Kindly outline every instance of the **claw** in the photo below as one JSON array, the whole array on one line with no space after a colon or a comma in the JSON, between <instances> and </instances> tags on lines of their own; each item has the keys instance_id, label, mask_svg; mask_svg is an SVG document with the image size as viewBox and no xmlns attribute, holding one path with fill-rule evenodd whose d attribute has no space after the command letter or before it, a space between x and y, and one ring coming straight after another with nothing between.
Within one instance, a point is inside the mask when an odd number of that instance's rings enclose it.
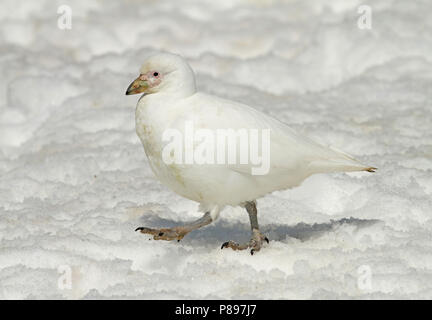
<instances>
[{"instance_id":1,"label":"claw","mask_svg":"<svg viewBox=\"0 0 432 320\"><path fill-rule=\"evenodd\" d=\"M175 240L181 240L188 232L183 230L179 227L162 229L155 229L144 227L140 227L135 230L139 231L144 234L148 234L152 236L154 240L168 240L166 241Z\"/></svg>"},{"instance_id":2,"label":"claw","mask_svg":"<svg viewBox=\"0 0 432 320\"><path fill-rule=\"evenodd\" d=\"M227 247L228 247L229 242L224 242L221 247L221 249L223 249Z\"/></svg>"},{"instance_id":3,"label":"claw","mask_svg":"<svg viewBox=\"0 0 432 320\"><path fill-rule=\"evenodd\" d=\"M145 227L139 227L134 230L136 231L140 231L142 233L150 233L150 231L154 231L153 229Z\"/></svg>"},{"instance_id":4,"label":"claw","mask_svg":"<svg viewBox=\"0 0 432 320\"><path fill-rule=\"evenodd\" d=\"M268 244L269 244L269 240L266 236L264 239L267 243Z\"/></svg>"},{"instance_id":5,"label":"claw","mask_svg":"<svg viewBox=\"0 0 432 320\"><path fill-rule=\"evenodd\" d=\"M255 249L251 249L250 254L253 255L255 251Z\"/></svg>"}]
</instances>

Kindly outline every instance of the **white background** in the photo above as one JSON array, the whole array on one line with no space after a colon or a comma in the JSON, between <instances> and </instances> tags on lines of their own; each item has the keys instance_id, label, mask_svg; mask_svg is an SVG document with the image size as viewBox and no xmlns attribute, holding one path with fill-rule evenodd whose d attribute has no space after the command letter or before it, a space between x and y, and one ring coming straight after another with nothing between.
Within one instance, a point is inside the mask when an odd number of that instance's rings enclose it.
<instances>
[{"instance_id":1,"label":"white background","mask_svg":"<svg viewBox=\"0 0 432 320\"><path fill-rule=\"evenodd\" d=\"M372 30L360 30L357 25L359 0L322 1L86 1L31 1L1 0L0 11L0 298L394 298L432 298L432 112L432 38L431 1L372 1ZM245 103L284 121L302 133L350 153L363 162L380 168L376 173L314 175L296 189L273 193L258 201L260 225L272 242L256 255L219 249L226 240L246 241L249 237L249 223L245 210L227 207L216 223L186 236L182 242L149 241L147 236L133 232L137 226L167 227L198 218L197 204L176 195L155 180L134 129L134 111L138 96L124 96L127 86L135 78L145 57L159 49L182 54L196 71L198 86L203 91ZM68 3L73 10L72 30L59 30L57 7ZM70 267L72 289L57 285Z\"/></svg>"}]
</instances>

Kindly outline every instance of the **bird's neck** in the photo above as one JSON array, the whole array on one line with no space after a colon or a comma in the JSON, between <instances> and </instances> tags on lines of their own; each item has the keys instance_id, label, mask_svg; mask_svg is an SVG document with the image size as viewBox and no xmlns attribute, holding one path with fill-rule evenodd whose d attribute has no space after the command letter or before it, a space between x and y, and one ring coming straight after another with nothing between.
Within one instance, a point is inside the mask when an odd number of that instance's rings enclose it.
<instances>
[{"instance_id":1,"label":"bird's neck","mask_svg":"<svg viewBox=\"0 0 432 320\"><path fill-rule=\"evenodd\" d=\"M145 121L151 121L157 123L161 126L163 126L162 122L168 122L168 120L176 114L175 110L181 105L184 99L188 99L195 94L188 95L184 94L184 95L173 94L170 92L159 92L153 94L143 95L140 99L137 105L136 112L136 117L144 120Z\"/></svg>"}]
</instances>

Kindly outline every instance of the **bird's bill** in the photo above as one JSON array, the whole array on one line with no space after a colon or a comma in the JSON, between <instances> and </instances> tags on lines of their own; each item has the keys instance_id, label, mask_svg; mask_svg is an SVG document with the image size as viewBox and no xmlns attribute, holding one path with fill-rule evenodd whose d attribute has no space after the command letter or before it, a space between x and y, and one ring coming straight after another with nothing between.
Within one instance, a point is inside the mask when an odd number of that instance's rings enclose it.
<instances>
[{"instance_id":1,"label":"bird's bill","mask_svg":"<svg viewBox=\"0 0 432 320\"><path fill-rule=\"evenodd\" d=\"M146 93L146 92L149 87L148 81L144 80L142 75L141 75L131 83L127 89L126 93L124 94L129 95L130 95L142 93Z\"/></svg>"}]
</instances>

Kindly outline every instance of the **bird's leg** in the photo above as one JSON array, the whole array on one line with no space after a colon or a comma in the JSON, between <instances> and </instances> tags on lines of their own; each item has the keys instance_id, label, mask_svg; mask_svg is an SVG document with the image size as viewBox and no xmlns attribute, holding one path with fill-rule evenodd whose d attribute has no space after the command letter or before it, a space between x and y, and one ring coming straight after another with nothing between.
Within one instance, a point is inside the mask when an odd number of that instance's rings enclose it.
<instances>
[{"instance_id":1,"label":"bird's leg","mask_svg":"<svg viewBox=\"0 0 432 320\"><path fill-rule=\"evenodd\" d=\"M171 228L155 229L144 227L139 227L134 231L140 231L141 233L153 235L153 239L158 240L175 240L179 241L188 233L211 223L213 219L210 212L206 212L201 218L191 223Z\"/></svg>"},{"instance_id":2,"label":"bird's leg","mask_svg":"<svg viewBox=\"0 0 432 320\"><path fill-rule=\"evenodd\" d=\"M248 248L252 248L250 252L252 255L256 252L260 250L264 241L269 242L268 238L263 235L259 230L257 214L256 201L249 201L244 204L244 206L248 213L251 226L251 230L252 234L251 240L248 242L243 244L239 244L235 242L231 241L226 242L222 245L221 249L230 247L234 250L243 250Z\"/></svg>"}]
</instances>

